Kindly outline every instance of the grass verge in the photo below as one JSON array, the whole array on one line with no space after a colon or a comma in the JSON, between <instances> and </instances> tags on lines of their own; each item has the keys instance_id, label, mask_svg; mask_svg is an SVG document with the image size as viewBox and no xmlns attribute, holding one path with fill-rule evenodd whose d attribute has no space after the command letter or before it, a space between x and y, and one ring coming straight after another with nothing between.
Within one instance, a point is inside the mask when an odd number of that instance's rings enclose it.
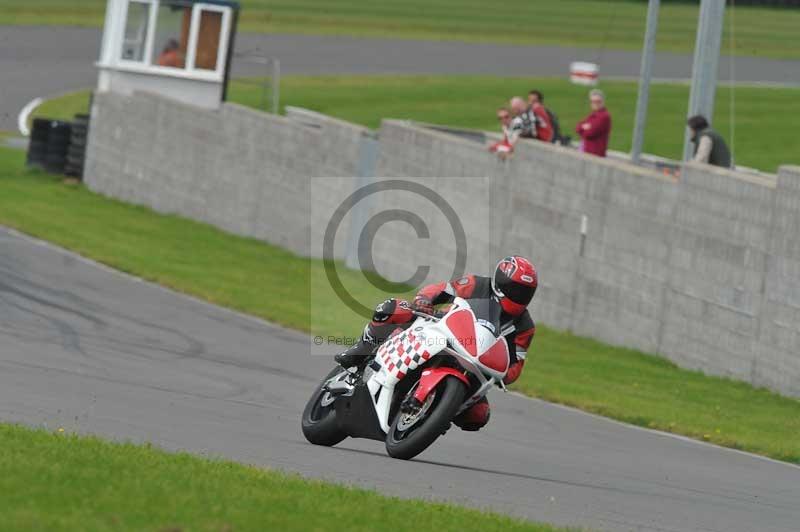
<instances>
[{"instance_id":1,"label":"grass verge","mask_svg":"<svg viewBox=\"0 0 800 532\"><path fill-rule=\"evenodd\" d=\"M44 118L62 120L73 120L75 115L88 113L91 94L89 89L66 93L60 95L49 97L33 110L29 118L29 128L34 118Z\"/></svg>"},{"instance_id":2,"label":"grass verge","mask_svg":"<svg viewBox=\"0 0 800 532\"><path fill-rule=\"evenodd\" d=\"M497 130L494 110L514 94L524 95L534 87L544 91L547 105L558 114L564 134L571 134L575 124L587 114L587 90L561 79L545 78L504 78L485 76L372 76L287 76L282 79L282 104L305 107L349 121L377 129L382 118L407 119L475 129ZM785 119L785 110L793 107L800 93L799 89L752 87L721 87L718 91L714 125L732 146L737 164L774 172L780 164L800 164L800 138L795 134L793 121ZM678 84L654 84L652 88L644 152L680 160L689 87ZM607 94L608 106L613 116L611 148L625 152L630 150L637 90L636 84L628 82L603 82L602 87ZM88 90L50 99L35 110L34 116L69 119L77 112L86 112L89 96ZM233 82L230 93L231 100L257 109L261 103L261 90L250 83ZM735 134L731 140L730 100L733 95L737 104L735 118Z\"/></svg>"},{"instance_id":3,"label":"grass verge","mask_svg":"<svg viewBox=\"0 0 800 532\"><path fill-rule=\"evenodd\" d=\"M501 5L475 0L397 0L376 2L371 0L242 0L240 30L267 33L296 33L487 42L576 46L602 49L596 53L587 53L586 59L597 59L603 48L639 50L642 46L648 2L640 0L507 0ZM744 6L727 7L722 49L730 53L730 31L734 28L733 54L738 55L800 59L797 29L800 24L800 13L797 9ZM79 3L60 0L5 0L0 15L0 24L30 25L53 24L88 26L99 26L103 23L105 0L83 0ZM661 5L657 46L660 51L692 53L694 44L699 7L693 3L666 2Z\"/></svg>"},{"instance_id":4,"label":"grass verge","mask_svg":"<svg viewBox=\"0 0 800 532\"><path fill-rule=\"evenodd\" d=\"M22 170L23 153L0 148L0 223L71 249L109 265L184 292L294 328L324 335L358 334L364 322L356 315L346 313L323 279L320 261L311 261L258 241L231 235L209 226L100 197L79 186L66 186L56 177ZM514 388L524 393L643 426L664 430L800 464L800 402L747 384L680 369L664 359L578 337L541 326L533 345L527 369ZM343 282L360 302L378 301L387 296L368 284L359 272L344 271ZM314 315L327 318L310 320L310 299L298 295L313 292Z\"/></svg>"},{"instance_id":5,"label":"grass verge","mask_svg":"<svg viewBox=\"0 0 800 532\"><path fill-rule=\"evenodd\" d=\"M168 453L146 445L112 443L95 438L34 430L13 425L0 424L0 493L0 530L155 530L177 532L184 530L228 531L245 530L318 531L330 530L334 523L346 523L349 531L371 531L377 522L385 530L418 531L422 522L426 530L468 530L554 532L567 530L456 506L418 501L411 503L380 495L375 492L316 481L227 461L203 458L183 453ZM358 507L357 518L352 513Z\"/></svg>"}]
</instances>

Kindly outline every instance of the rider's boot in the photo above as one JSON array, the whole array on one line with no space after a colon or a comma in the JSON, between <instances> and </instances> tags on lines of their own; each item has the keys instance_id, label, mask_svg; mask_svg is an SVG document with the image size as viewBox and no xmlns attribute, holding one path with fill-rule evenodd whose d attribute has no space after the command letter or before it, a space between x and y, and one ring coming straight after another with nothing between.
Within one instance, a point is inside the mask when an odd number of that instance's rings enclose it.
<instances>
[{"instance_id":1,"label":"rider's boot","mask_svg":"<svg viewBox=\"0 0 800 532\"><path fill-rule=\"evenodd\" d=\"M377 344L374 338L370 333L370 323L365 328L359 341L340 354L335 355L334 360L344 368L356 367L360 369L364 367L371 357Z\"/></svg>"}]
</instances>

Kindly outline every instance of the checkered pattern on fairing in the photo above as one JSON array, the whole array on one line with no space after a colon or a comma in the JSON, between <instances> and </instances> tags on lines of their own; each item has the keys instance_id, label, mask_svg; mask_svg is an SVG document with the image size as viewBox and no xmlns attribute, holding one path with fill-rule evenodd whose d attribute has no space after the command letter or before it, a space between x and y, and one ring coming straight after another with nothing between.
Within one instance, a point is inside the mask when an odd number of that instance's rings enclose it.
<instances>
[{"instance_id":1,"label":"checkered pattern on fairing","mask_svg":"<svg viewBox=\"0 0 800 532\"><path fill-rule=\"evenodd\" d=\"M408 372L414 370L421 364L427 361L431 356L423 342L414 335L413 331L409 329L403 333L395 336L387 340L379 349L377 355L387 369L389 373L399 380L403 378Z\"/></svg>"}]
</instances>

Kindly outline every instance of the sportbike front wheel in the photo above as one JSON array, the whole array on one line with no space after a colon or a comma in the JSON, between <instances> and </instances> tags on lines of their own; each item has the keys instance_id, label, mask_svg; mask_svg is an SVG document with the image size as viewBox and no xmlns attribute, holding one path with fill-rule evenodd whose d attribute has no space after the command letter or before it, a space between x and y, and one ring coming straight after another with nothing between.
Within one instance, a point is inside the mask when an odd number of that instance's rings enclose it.
<instances>
[{"instance_id":1,"label":"sportbike front wheel","mask_svg":"<svg viewBox=\"0 0 800 532\"><path fill-rule=\"evenodd\" d=\"M385 441L387 452L390 456L400 459L410 459L423 451L450 427L451 421L463 402L466 391L465 385L455 377L448 376L444 378L428 396L423 404L406 412L398 412L393 421ZM410 398L417 387L415 385L408 393L404 400Z\"/></svg>"},{"instance_id":2,"label":"sportbike front wheel","mask_svg":"<svg viewBox=\"0 0 800 532\"><path fill-rule=\"evenodd\" d=\"M334 398L325 388L326 384L332 380L343 380L347 375L348 371L338 366L332 370L315 390L304 409L301 422L303 434L309 442L316 445L333 446L345 439L347 435L338 427L334 405Z\"/></svg>"}]
</instances>

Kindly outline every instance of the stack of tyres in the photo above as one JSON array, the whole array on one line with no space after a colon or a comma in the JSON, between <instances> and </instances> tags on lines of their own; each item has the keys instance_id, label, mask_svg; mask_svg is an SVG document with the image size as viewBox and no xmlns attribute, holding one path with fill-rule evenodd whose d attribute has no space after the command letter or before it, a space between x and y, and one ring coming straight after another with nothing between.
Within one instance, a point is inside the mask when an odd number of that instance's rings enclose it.
<instances>
[{"instance_id":1,"label":"stack of tyres","mask_svg":"<svg viewBox=\"0 0 800 532\"><path fill-rule=\"evenodd\" d=\"M88 132L89 116L84 114L77 114L72 123L70 141L66 157L66 163L64 169L65 175L74 177L81 178L83 174L83 170Z\"/></svg>"},{"instance_id":2,"label":"stack of tyres","mask_svg":"<svg viewBox=\"0 0 800 532\"><path fill-rule=\"evenodd\" d=\"M47 153L48 141L51 120L46 119L36 118L33 122L28 149L27 158L26 162L29 167L44 168Z\"/></svg>"},{"instance_id":3,"label":"stack of tyres","mask_svg":"<svg viewBox=\"0 0 800 532\"><path fill-rule=\"evenodd\" d=\"M55 120L40 118L34 119L27 157L27 166L40 168L52 173L63 174L82 179L89 124L89 115L77 114L73 122Z\"/></svg>"},{"instance_id":4,"label":"stack of tyres","mask_svg":"<svg viewBox=\"0 0 800 532\"><path fill-rule=\"evenodd\" d=\"M47 150L44 163L44 169L49 172L63 175L65 167L67 154L70 142L71 130L71 123L63 121L51 120L47 141Z\"/></svg>"}]
</instances>

